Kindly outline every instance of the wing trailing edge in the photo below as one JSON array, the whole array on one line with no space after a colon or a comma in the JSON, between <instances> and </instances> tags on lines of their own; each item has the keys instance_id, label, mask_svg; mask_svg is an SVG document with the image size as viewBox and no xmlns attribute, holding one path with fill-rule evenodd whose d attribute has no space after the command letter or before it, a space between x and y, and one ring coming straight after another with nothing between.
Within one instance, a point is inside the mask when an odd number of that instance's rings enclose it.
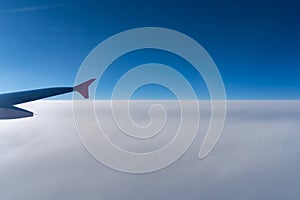
<instances>
[{"instance_id":1,"label":"wing trailing edge","mask_svg":"<svg viewBox=\"0 0 300 200\"><path fill-rule=\"evenodd\" d=\"M22 109L14 106L9 106L11 107L0 107L0 119L16 119L20 118L31 117L33 116L33 112L31 112L27 110Z\"/></svg>"}]
</instances>

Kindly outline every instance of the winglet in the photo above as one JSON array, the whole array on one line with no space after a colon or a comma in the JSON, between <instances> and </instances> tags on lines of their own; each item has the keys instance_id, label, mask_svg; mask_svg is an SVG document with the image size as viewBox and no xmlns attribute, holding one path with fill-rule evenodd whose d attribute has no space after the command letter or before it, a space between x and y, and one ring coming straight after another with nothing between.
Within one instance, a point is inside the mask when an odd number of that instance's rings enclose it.
<instances>
[{"instance_id":1,"label":"winglet","mask_svg":"<svg viewBox=\"0 0 300 200\"><path fill-rule=\"evenodd\" d=\"M91 79L87 81L78 85L73 87L73 91L77 91L78 92L85 98L89 98L89 94L88 89L89 85L93 83L96 79Z\"/></svg>"}]
</instances>

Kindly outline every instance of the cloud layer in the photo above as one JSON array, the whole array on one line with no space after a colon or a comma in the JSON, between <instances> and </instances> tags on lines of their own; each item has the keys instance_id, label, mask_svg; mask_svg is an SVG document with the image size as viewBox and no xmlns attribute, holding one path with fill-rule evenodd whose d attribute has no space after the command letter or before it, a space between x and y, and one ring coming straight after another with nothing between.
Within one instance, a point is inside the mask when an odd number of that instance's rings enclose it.
<instances>
[{"instance_id":1,"label":"cloud layer","mask_svg":"<svg viewBox=\"0 0 300 200\"><path fill-rule=\"evenodd\" d=\"M202 123L199 130L199 134L189 150L176 162L169 167L157 172L139 175L120 173L105 166L93 158L85 149L81 143L77 134L73 119L71 101L42 101L21 106L24 108L32 110L38 114L32 118L16 120L0 121L0 199L4 200L25 199L74 199L150 199L245 199L300 199L300 183L299 179L300 171L300 128L299 124L300 116L300 101L249 101L237 101L229 102L226 124L219 142L211 154L203 160L198 160L198 153L208 122L209 113L206 103L201 104L201 114ZM172 137L172 131L165 136L141 145L128 139L120 134L108 118L106 123L107 129L111 127L111 138L122 147L137 151L147 151L161 146ZM147 113L144 106L136 106L133 110L133 118L142 123L147 123ZM177 106L169 106L168 113L168 126L177 125L179 118ZM96 112L106 112L104 106Z\"/></svg>"}]
</instances>

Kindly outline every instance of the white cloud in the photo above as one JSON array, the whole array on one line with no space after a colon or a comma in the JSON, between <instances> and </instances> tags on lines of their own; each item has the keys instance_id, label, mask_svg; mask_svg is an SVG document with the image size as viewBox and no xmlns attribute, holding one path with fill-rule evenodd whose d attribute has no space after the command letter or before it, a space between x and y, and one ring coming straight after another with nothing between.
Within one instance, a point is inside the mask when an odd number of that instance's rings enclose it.
<instances>
[{"instance_id":1,"label":"white cloud","mask_svg":"<svg viewBox=\"0 0 300 200\"><path fill-rule=\"evenodd\" d=\"M198 153L202 140L203 133L207 127L209 113L202 104L202 118L204 122L200 128L198 136L189 150L176 163L165 169L157 172L139 175L126 174L115 171L101 164L90 156L81 144L74 125L72 113L72 104L67 101L41 101L19 106L31 110L39 114L32 118L16 120L0 121L0 200L29 199L73 199L178 199L252 199L300 199L300 183L299 179L300 171L299 157L300 153L300 128L299 124L300 114L300 102L295 101L277 102L258 101L248 102L229 102L228 113L226 124L219 142L211 154L205 160L198 160ZM120 136L107 118L107 125L112 127L111 132L115 134L113 139L119 144L129 148L138 142L128 144L129 140L124 136ZM141 106L135 111L133 117L147 123L147 114ZM154 144L147 143L149 150L162 144L172 136L168 136L153 140ZM170 125L178 122L177 110L173 106L171 110L172 115L168 118ZM135 149L141 150L142 144ZM103 111L104 107L99 112Z\"/></svg>"}]
</instances>

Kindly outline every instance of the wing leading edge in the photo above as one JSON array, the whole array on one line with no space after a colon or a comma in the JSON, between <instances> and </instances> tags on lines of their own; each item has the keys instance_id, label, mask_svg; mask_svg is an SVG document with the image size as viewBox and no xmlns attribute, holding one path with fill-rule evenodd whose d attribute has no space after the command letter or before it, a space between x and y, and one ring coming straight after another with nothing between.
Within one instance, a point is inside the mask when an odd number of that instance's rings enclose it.
<instances>
[{"instance_id":1,"label":"wing leading edge","mask_svg":"<svg viewBox=\"0 0 300 200\"><path fill-rule=\"evenodd\" d=\"M0 95L0 119L12 119L28 117L32 117L33 113L29 111L19 108L15 107L14 105L28 102L63 94L68 93L75 91L80 93L84 98L88 98L89 97L88 93L88 89L89 85L93 83L96 79L92 79L73 87L60 87L40 89L25 91L11 93L3 94Z\"/></svg>"}]
</instances>

